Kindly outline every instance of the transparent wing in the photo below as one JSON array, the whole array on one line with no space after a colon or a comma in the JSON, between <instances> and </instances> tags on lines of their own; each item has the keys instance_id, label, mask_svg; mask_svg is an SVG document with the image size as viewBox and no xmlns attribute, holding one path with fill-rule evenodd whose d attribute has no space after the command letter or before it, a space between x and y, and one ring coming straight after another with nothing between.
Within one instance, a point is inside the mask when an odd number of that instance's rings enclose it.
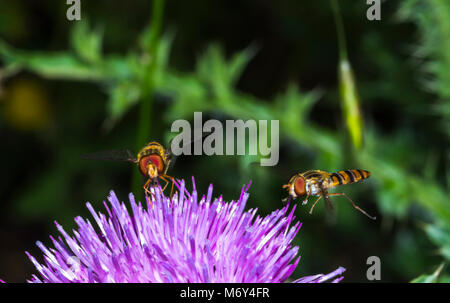
<instances>
[{"instance_id":1,"label":"transparent wing","mask_svg":"<svg viewBox=\"0 0 450 303\"><path fill-rule=\"evenodd\" d=\"M335 209L332 203L329 198L328 194L327 194L323 196L325 201L326 208L327 208L329 212L334 214L335 210Z\"/></svg>"},{"instance_id":2,"label":"transparent wing","mask_svg":"<svg viewBox=\"0 0 450 303\"><path fill-rule=\"evenodd\" d=\"M169 161L170 161L169 165L172 166L174 165L176 160L179 157L172 153L171 146L172 146L172 142L174 138L172 138L169 143L168 147L166 150L166 156ZM201 140L201 141L207 136L211 134L211 132L206 132L208 133L203 133L201 137L193 139L188 143L182 146L183 148L187 146L190 146L196 142ZM195 134L195 129L194 132Z\"/></svg>"},{"instance_id":3,"label":"transparent wing","mask_svg":"<svg viewBox=\"0 0 450 303\"><path fill-rule=\"evenodd\" d=\"M82 159L91 160L103 160L118 161L137 162L137 159L134 155L130 150L109 150L107 151L102 151L93 153L85 154L81 156Z\"/></svg>"},{"instance_id":4,"label":"transparent wing","mask_svg":"<svg viewBox=\"0 0 450 303\"><path fill-rule=\"evenodd\" d=\"M326 219L329 224L334 224L336 220L335 208L334 207L329 197L327 189L325 189L320 183L320 186L323 198L324 198L325 204L327 211L327 219Z\"/></svg>"}]
</instances>

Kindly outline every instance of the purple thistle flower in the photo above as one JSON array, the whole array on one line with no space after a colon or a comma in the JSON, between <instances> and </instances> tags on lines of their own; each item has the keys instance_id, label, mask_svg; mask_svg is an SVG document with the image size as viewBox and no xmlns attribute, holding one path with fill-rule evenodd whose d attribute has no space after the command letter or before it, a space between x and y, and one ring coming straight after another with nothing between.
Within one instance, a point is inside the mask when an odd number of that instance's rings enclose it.
<instances>
[{"instance_id":1,"label":"purple thistle flower","mask_svg":"<svg viewBox=\"0 0 450 303\"><path fill-rule=\"evenodd\" d=\"M78 217L74 218L78 226L71 237L56 221L57 228L64 238L51 238L54 248L48 248L38 241L37 245L44 253L44 264L38 263L36 259L26 252L41 276L33 275L29 282L223 282L285 282L299 263L298 246L292 247L291 243L301 226L300 222L293 224L295 205L288 214L289 204L265 217L256 216L257 209L244 210L248 197L248 186L243 188L238 200L227 203L220 197L212 200L212 184L206 194L199 201L195 185L191 195L185 188L184 181L181 181L175 194L172 199L167 197L157 188L151 201L147 200L145 209L140 203L136 204L133 194L129 195L132 212L131 216L124 203L120 203L114 192L110 191L109 204L104 203L107 214L96 213L90 203L86 204L96 223L95 228L89 220ZM344 277L338 277L346 270L341 267L327 275L320 274L301 278L293 282L322 282L332 279L337 283Z\"/></svg>"}]
</instances>

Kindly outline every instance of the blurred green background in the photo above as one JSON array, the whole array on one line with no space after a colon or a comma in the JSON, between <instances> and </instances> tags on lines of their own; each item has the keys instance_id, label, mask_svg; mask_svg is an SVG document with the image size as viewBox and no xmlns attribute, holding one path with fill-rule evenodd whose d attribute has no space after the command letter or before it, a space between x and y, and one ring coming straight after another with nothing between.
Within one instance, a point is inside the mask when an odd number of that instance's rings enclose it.
<instances>
[{"instance_id":1,"label":"blurred green background","mask_svg":"<svg viewBox=\"0 0 450 303\"><path fill-rule=\"evenodd\" d=\"M243 184L252 179L248 208L258 207L261 215L283 206L281 200L285 195L281 188L293 173L314 169L333 171L352 168L368 169L373 175L364 182L340 188L369 213L378 217L375 222L362 215L340 196L333 199L337 212L336 225L327 225L323 203L318 204L313 215L308 214L309 206L298 206L295 216L304 223L296 239L302 258L293 277L317 273L327 273L339 266L347 268L344 282L366 282L367 258L372 255L381 257L381 277L383 282L450 281L446 263L450 258L449 144L450 130L450 2L446 0L383 1L380 21L367 21L365 1L340 1L340 14L334 1L259 0L231 1L81 1L81 21L67 21L65 1L44 1L5 0L0 2L0 123L1 142L0 223L0 277L7 282L24 282L35 270L24 254L25 249L37 257L42 255L34 243L38 239L49 245L48 234L57 235L54 220L71 230L75 215L90 217L84 203L88 201L103 212L102 202L112 188L125 201L129 192L140 190L136 167L128 163L80 160L81 154L112 149L138 149L151 139L167 144L171 138L170 127L175 119L192 120L194 111L203 111L203 119L280 120L280 162L275 168L251 165L258 157L240 156L180 156L168 174L180 178L195 176L198 191L205 192L209 183L213 183L216 195L223 194L226 199L236 199Z\"/></svg>"}]
</instances>

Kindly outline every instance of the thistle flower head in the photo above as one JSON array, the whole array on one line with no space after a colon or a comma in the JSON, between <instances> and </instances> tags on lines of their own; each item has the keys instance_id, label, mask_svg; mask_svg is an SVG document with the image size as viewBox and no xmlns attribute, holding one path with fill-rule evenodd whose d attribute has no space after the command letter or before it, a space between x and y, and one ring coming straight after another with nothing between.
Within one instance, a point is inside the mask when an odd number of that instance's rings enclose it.
<instances>
[{"instance_id":1,"label":"thistle flower head","mask_svg":"<svg viewBox=\"0 0 450 303\"><path fill-rule=\"evenodd\" d=\"M299 262L298 247L291 244L301 225L300 221L294 223L294 207L289 211L289 204L264 217L256 215L257 209L244 210L248 197L248 186L243 188L238 200L226 203L221 197L212 200L213 186L209 187L207 194L199 199L194 182L191 194L186 190L184 180L177 184L178 190L172 198L167 197L157 188L151 202L148 198L145 206L137 202L130 193L131 214L123 202L121 204L112 190L108 198L109 203L105 203L106 214L96 212L89 202L87 206L95 221L95 226L87 219L76 217L75 221L78 225L71 236L56 222L57 229L63 235L57 239L50 237L54 247L48 248L38 241L37 244L44 254L44 263L40 264L33 256L26 252L38 270L40 277L34 274L29 282L284 282L289 278ZM329 275L316 275L299 279L293 282L321 282L332 279L337 283L342 277L336 278L346 270L340 267Z\"/></svg>"}]
</instances>

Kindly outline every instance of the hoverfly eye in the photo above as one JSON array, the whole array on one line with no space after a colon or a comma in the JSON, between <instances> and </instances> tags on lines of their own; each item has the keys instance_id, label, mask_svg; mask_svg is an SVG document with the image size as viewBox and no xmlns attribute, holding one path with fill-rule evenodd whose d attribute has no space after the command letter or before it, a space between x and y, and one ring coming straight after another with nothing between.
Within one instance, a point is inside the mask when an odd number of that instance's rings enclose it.
<instances>
[{"instance_id":1,"label":"hoverfly eye","mask_svg":"<svg viewBox=\"0 0 450 303\"><path fill-rule=\"evenodd\" d=\"M305 181L303 177L299 177L295 180L294 187L295 192L298 196L302 196L306 194Z\"/></svg>"},{"instance_id":2,"label":"hoverfly eye","mask_svg":"<svg viewBox=\"0 0 450 303\"><path fill-rule=\"evenodd\" d=\"M159 172L160 172L164 169L164 165L162 160L160 156L158 155L150 155L149 158L149 162L146 163L148 163L150 162L154 164Z\"/></svg>"},{"instance_id":3,"label":"hoverfly eye","mask_svg":"<svg viewBox=\"0 0 450 303\"><path fill-rule=\"evenodd\" d=\"M139 163L139 168L141 172L143 175L148 176L148 173L149 165L153 164L153 165L160 174L162 172L164 168L164 164L160 156L158 155L149 155L147 156L142 157Z\"/></svg>"}]
</instances>

